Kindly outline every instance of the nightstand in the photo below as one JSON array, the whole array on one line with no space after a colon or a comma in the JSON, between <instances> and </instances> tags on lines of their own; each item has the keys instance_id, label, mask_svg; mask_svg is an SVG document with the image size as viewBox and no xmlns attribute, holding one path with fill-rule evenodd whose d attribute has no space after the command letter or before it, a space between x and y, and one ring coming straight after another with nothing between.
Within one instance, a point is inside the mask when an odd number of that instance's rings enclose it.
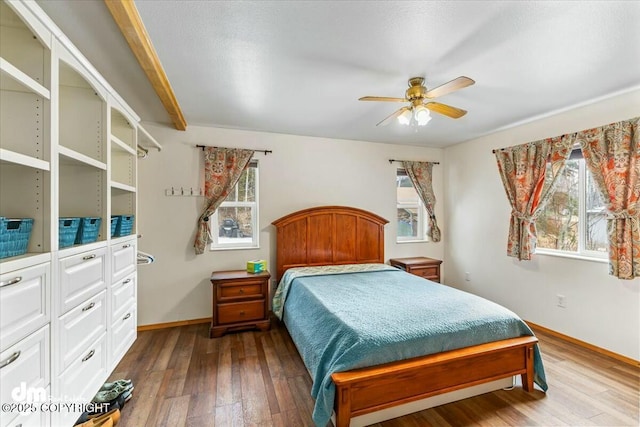
<instances>
[{"instance_id":1,"label":"nightstand","mask_svg":"<svg viewBox=\"0 0 640 427\"><path fill-rule=\"evenodd\" d=\"M210 330L210 338L219 337L228 332L252 328L257 328L264 331L270 329L270 321L268 307L269 284L270 274L266 272L254 274L241 270L221 271L213 272L210 279L213 286L213 297L212 306L213 312Z\"/></svg>"},{"instance_id":2,"label":"nightstand","mask_svg":"<svg viewBox=\"0 0 640 427\"><path fill-rule=\"evenodd\" d=\"M440 266L443 261L425 257L412 257L410 258L400 258L390 259L390 265L401 269L413 274L435 282L440 282Z\"/></svg>"}]
</instances>

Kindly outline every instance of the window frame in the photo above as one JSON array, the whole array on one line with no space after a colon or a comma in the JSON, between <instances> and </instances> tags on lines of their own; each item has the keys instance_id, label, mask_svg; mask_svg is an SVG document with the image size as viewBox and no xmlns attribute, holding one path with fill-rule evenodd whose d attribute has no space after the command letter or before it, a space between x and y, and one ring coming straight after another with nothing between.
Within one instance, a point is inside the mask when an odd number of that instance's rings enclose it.
<instances>
[{"instance_id":1,"label":"window frame","mask_svg":"<svg viewBox=\"0 0 640 427\"><path fill-rule=\"evenodd\" d=\"M415 191L415 188L408 175L405 168L399 166L396 170L396 196L395 194L396 202L396 243L418 243L429 242L427 215L426 208L418 194L417 197L417 203L402 203L398 201L398 195L397 191L398 187L398 177L402 176L406 176L414 189ZM416 208L418 213L417 225L418 224L417 236L423 236L422 238L411 236L398 236L397 215L397 209L406 209L408 208Z\"/></svg>"},{"instance_id":2,"label":"window frame","mask_svg":"<svg viewBox=\"0 0 640 427\"><path fill-rule=\"evenodd\" d=\"M536 247L535 254L578 259L590 261L604 262L608 262L608 250L603 252L586 249L586 233L587 211L586 207L587 189L587 168L586 163L579 148L577 147L569 160L578 160L578 228L577 232L578 236L578 246L577 251L572 251L557 249Z\"/></svg>"},{"instance_id":3,"label":"window frame","mask_svg":"<svg viewBox=\"0 0 640 427\"><path fill-rule=\"evenodd\" d=\"M240 250L255 249L259 249L259 195L260 191L259 186L259 165L258 160L251 159L248 168L255 168L255 201L251 202L223 201L213 214L209 217L209 231L211 240L210 247L210 251ZM247 207L251 208L252 239L250 245L245 242L233 243L228 243L220 244L219 239L218 227L219 221L218 213L220 209L227 207ZM232 191L234 191L239 182L238 182ZM215 223L216 229L212 229Z\"/></svg>"}]
</instances>

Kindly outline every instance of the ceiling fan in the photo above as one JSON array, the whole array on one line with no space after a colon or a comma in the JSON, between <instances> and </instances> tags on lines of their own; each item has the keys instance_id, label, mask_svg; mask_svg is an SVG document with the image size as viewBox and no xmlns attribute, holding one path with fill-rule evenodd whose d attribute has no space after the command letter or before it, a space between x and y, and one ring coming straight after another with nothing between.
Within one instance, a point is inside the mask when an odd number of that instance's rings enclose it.
<instances>
[{"instance_id":1,"label":"ceiling fan","mask_svg":"<svg viewBox=\"0 0 640 427\"><path fill-rule=\"evenodd\" d=\"M445 95L452 92L474 84L474 80L464 76L459 77L433 89L429 90L424 86L424 77L413 77L408 80L409 88L406 90L404 98L368 96L359 98L360 101L410 102L412 104L399 109L375 125L386 125L391 122L394 118L398 119L399 123L407 125L411 123L412 118L417 125L422 126L426 125L431 119L430 112L431 111L456 119L465 115L467 111L441 103L430 101L425 103L425 100L434 98Z\"/></svg>"}]
</instances>

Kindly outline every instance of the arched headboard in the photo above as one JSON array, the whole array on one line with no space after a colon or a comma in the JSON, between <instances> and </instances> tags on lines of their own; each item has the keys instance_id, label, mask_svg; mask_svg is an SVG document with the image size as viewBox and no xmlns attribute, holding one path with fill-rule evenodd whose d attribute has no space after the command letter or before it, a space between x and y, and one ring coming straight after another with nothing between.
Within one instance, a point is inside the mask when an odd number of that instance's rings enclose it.
<instances>
[{"instance_id":1,"label":"arched headboard","mask_svg":"<svg viewBox=\"0 0 640 427\"><path fill-rule=\"evenodd\" d=\"M338 206L322 206L298 211L278 219L272 223L277 228L277 281L288 268L306 266L384 262L384 226L389 221L373 213L357 208Z\"/></svg>"}]
</instances>

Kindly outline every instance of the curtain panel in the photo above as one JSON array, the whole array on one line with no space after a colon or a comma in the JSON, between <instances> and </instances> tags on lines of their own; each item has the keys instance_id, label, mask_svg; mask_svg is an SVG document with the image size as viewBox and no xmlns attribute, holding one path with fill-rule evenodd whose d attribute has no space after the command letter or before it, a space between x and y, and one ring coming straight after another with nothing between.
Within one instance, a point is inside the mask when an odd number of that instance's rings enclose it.
<instances>
[{"instance_id":1,"label":"curtain panel","mask_svg":"<svg viewBox=\"0 0 640 427\"><path fill-rule=\"evenodd\" d=\"M535 220L550 198L558 178L561 174L571 151L575 138L575 134L545 139L495 151L496 161L503 185L512 209L510 220L507 248L507 255L522 260L530 260L535 249L536 235ZM550 180L546 180L547 163L550 163Z\"/></svg>"},{"instance_id":2,"label":"curtain panel","mask_svg":"<svg viewBox=\"0 0 640 427\"><path fill-rule=\"evenodd\" d=\"M226 198L230 191L236 184L242 173L247 167L254 153L254 150L214 147L206 147L204 151L205 157L205 207L198 221L198 227L194 245L196 255L203 254L207 244L211 241L209 223L209 218Z\"/></svg>"},{"instance_id":3,"label":"curtain panel","mask_svg":"<svg viewBox=\"0 0 640 427\"><path fill-rule=\"evenodd\" d=\"M598 188L607 204L609 216L607 222L607 231L609 242L609 274L622 279L632 279L640 276L640 148L638 132L639 117L580 132L578 138L586 164Z\"/></svg>"},{"instance_id":4,"label":"curtain panel","mask_svg":"<svg viewBox=\"0 0 640 427\"><path fill-rule=\"evenodd\" d=\"M436 221L435 210L436 200L432 184L432 171L434 162L403 161L403 165L427 211L428 215L429 229L429 236L433 242L439 242L441 239L441 233Z\"/></svg>"}]
</instances>

